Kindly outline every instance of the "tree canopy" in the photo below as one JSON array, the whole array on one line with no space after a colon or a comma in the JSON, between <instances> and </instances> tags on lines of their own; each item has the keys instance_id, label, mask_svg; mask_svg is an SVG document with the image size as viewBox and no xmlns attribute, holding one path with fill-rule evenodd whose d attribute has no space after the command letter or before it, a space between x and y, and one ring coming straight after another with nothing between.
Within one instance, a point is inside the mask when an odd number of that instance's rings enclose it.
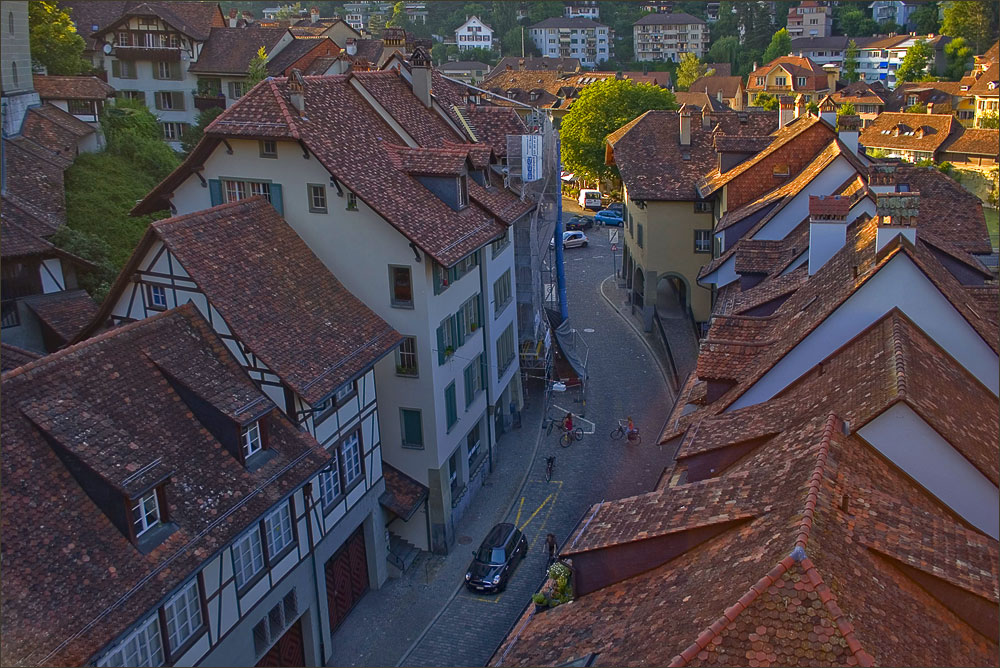
<instances>
[{"instance_id":1,"label":"tree canopy","mask_svg":"<svg viewBox=\"0 0 1000 668\"><path fill-rule=\"evenodd\" d=\"M254 57L250 60L247 79L248 87L252 87L261 81L267 78L268 74L266 66L267 62L267 54L263 46L261 46Z\"/></svg>"},{"instance_id":2,"label":"tree canopy","mask_svg":"<svg viewBox=\"0 0 1000 668\"><path fill-rule=\"evenodd\" d=\"M768 63L782 56L788 55L791 50L791 38L786 28L782 28L773 35L770 43L764 53L762 59L764 63Z\"/></svg>"},{"instance_id":3,"label":"tree canopy","mask_svg":"<svg viewBox=\"0 0 1000 668\"><path fill-rule=\"evenodd\" d=\"M75 75L91 71L91 66L81 57L85 47L84 39L78 34L69 14L58 6L56 2L38 1L28 3L29 19L29 37L31 53L34 64L45 68L48 74L57 75Z\"/></svg>"},{"instance_id":4,"label":"tree canopy","mask_svg":"<svg viewBox=\"0 0 1000 668\"><path fill-rule=\"evenodd\" d=\"M199 112L196 118L196 124L188 127L184 132L181 138L181 145L185 153L190 153L201 139L205 128L217 117L225 110L220 107L212 107Z\"/></svg>"},{"instance_id":5,"label":"tree canopy","mask_svg":"<svg viewBox=\"0 0 1000 668\"><path fill-rule=\"evenodd\" d=\"M768 111L775 111L779 109L779 101L776 96L759 91L753 99L752 106L761 107Z\"/></svg>"},{"instance_id":6,"label":"tree canopy","mask_svg":"<svg viewBox=\"0 0 1000 668\"><path fill-rule=\"evenodd\" d=\"M740 51L739 39L735 36L724 36L713 43L706 56L706 61L713 63L729 63L735 73L738 69L738 62Z\"/></svg>"},{"instance_id":7,"label":"tree canopy","mask_svg":"<svg viewBox=\"0 0 1000 668\"><path fill-rule=\"evenodd\" d=\"M945 45L946 63L945 77L950 80L956 81L962 78L965 72L971 69L974 59L973 51L964 38L958 37L952 39L949 43Z\"/></svg>"},{"instance_id":8,"label":"tree canopy","mask_svg":"<svg viewBox=\"0 0 1000 668\"><path fill-rule=\"evenodd\" d=\"M872 36L878 32L887 31L883 27L880 31L880 25L870 16L867 10L867 6L854 3L840 3L834 11L834 30L840 34L855 37Z\"/></svg>"},{"instance_id":9,"label":"tree canopy","mask_svg":"<svg viewBox=\"0 0 1000 668\"><path fill-rule=\"evenodd\" d=\"M843 79L849 83L857 81L859 77L858 70L858 60L859 50L855 40L851 39L848 44L845 54L843 66Z\"/></svg>"},{"instance_id":10,"label":"tree canopy","mask_svg":"<svg viewBox=\"0 0 1000 668\"><path fill-rule=\"evenodd\" d=\"M301 2L296 2L293 4L281 6L274 14L276 19L297 19L300 17L302 8Z\"/></svg>"},{"instance_id":11,"label":"tree canopy","mask_svg":"<svg viewBox=\"0 0 1000 668\"><path fill-rule=\"evenodd\" d=\"M675 83L678 89L686 92L694 82L703 76L710 76L714 73L715 69L709 69L707 65L701 62L693 53L687 52L682 57L677 69Z\"/></svg>"},{"instance_id":12,"label":"tree canopy","mask_svg":"<svg viewBox=\"0 0 1000 668\"><path fill-rule=\"evenodd\" d=\"M997 22L997 5L994 1L970 0L959 2L945 2L941 30L942 34L954 37L962 37L973 49L975 53L983 53L996 38Z\"/></svg>"},{"instance_id":13,"label":"tree canopy","mask_svg":"<svg viewBox=\"0 0 1000 668\"><path fill-rule=\"evenodd\" d=\"M933 34L940 33L939 4L937 1L933 0L922 4L910 15L912 20L917 34Z\"/></svg>"},{"instance_id":14,"label":"tree canopy","mask_svg":"<svg viewBox=\"0 0 1000 668\"><path fill-rule=\"evenodd\" d=\"M837 112L837 116L850 115L856 115L855 106L850 102L845 102L838 107Z\"/></svg>"},{"instance_id":15,"label":"tree canopy","mask_svg":"<svg viewBox=\"0 0 1000 668\"><path fill-rule=\"evenodd\" d=\"M896 72L896 83L933 80L933 76L929 75L926 71L928 65L933 59L933 49L925 40L919 39L907 51L900 66Z\"/></svg>"},{"instance_id":16,"label":"tree canopy","mask_svg":"<svg viewBox=\"0 0 1000 668\"><path fill-rule=\"evenodd\" d=\"M606 176L614 173L614 168L606 165L604 161L606 137L610 134L647 111L677 108L675 97L669 90L647 83L637 84L628 79L609 78L586 86L563 119L560 131L562 142L562 160L565 168L589 178Z\"/></svg>"}]
</instances>

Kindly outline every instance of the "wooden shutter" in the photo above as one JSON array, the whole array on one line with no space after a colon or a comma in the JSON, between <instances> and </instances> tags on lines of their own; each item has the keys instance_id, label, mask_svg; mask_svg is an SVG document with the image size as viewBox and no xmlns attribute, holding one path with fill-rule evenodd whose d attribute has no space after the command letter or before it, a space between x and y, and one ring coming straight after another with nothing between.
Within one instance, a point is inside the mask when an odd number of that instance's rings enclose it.
<instances>
[{"instance_id":1,"label":"wooden shutter","mask_svg":"<svg viewBox=\"0 0 1000 668\"><path fill-rule=\"evenodd\" d=\"M436 333L437 339L438 360L440 365L444 364L446 357L444 343L444 337L443 328L446 323L442 323L437 329Z\"/></svg>"},{"instance_id":2,"label":"wooden shutter","mask_svg":"<svg viewBox=\"0 0 1000 668\"><path fill-rule=\"evenodd\" d=\"M221 183L219 179L212 179L208 180L212 207L223 203L222 194Z\"/></svg>"},{"instance_id":3,"label":"wooden shutter","mask_svg":"<svg viewBox=\"0 0 1000 668\"><path fill-rule=\"evenodd\" d=\"M488 377L488 367L486 361L486 357L485 353L481 353L479 357L479 371L481 379L481 383L484 390L488 387L489 378Z\"/></svg>"},{"instance_id":4,"label":"wooden shutter","mask_svg":"<svg viewBox=\"0 0 1000 668\"><path fill-rule=\"evenodd\" d=\"M473 397L473 385L472 381L473 375L476 371L474 362L465 368L464 375L465 402L466 408L472 403Z\"/></svg>"},{"instance_id":5,"label":"wooden shutter","mask_svg":"<svg viewBox=\"0 0 1000 668\"><path fill-rule=\"evenodd\" d=\"M465 330L466 326L465 319L465 303L459 309L455 316L456 328L456 335L455 339L456 343L456 349L462 346L465 340Z\"/></svg>"},{"instance_id":6,"label":"wooden shutter","mask_svg":"<svg viewBox=\"0 0 1000 668\"><path fill-rule=\"evenodd\" d=\"M121 78L121 64L119 60L115 60L111 62L112 68L112 76L117 78Z\"/></svg>"},{"instance_id":7,"label":"wooden shutter","mask_svg":"<svg viewBox=\"0 0 1000 668\"><path fill-rule=\"evenodd\" d=\"M458 344L458 320L455 316L451 316L448 320L451 331L451 340L452 340L454 349L457 350L460 344Z\"/></svg>"},{"instance_id":8,"label":"wooden shutter","mask_svg":"<svg viewBox=\"0 0 1000 668\"><path fill-rule=\"evenodd\" d=\"M185 110L185 101L183 92L177 91L177 92L171 92L173 109L178 110Z\"/></svg>"},{"instance_id":9,"label":"wooden shutter","mask_svg":"<svg viewBox=\"0 0 1000 668\"><path fill-rule=\"evenodd\" d=\"M282 187L280 184L272 183L270 185L271 204L278 212L278 213L283 215L283 202Z\"/></svg>"}]
</instances>

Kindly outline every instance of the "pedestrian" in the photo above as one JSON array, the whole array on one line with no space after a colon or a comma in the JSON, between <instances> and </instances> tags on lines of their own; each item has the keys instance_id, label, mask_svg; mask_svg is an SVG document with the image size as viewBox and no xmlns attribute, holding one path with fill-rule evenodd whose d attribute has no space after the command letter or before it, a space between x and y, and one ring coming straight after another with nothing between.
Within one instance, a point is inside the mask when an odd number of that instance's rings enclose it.
<instances>
[{"instance_id":1,"label":"pedestrian","mask_svg":"<svg viewBox=\"0 0 1000 668\"><path fill-rule=\"evenodd\" d=\"M571 412L568 412L563 422L563 427L566 432L571 432L573 428L573 417Z\"/></svg>"},{"instance_id":2,"label":"pedestrian","mask_svg":"<svg viewBox=\"0 0 1000 668\"><path fill-rule=\"evenodd\" d=\"M546 539L546 544L545 542L548 558L547 566L551 566L556 561L557 549L557 543L554 534L548 532Z\"/></svg>"}]
</instances>

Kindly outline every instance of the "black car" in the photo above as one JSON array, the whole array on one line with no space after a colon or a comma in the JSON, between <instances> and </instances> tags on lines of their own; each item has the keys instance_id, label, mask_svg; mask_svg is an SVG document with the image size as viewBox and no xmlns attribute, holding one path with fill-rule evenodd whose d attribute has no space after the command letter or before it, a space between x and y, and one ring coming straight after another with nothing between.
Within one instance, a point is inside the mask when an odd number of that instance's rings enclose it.
<instances>
[{"instance_id":1,"label":"black car","mask_svg":"<svg viewBox=\"0 0 1000 668\"><path fill-rule=\"evenodd\" d=\"M566 231L583 230L592 228L594 224L593 218L586 216L574 216L566 222L565 227Z\"/></svg>"},{"instance_id":2,"label":"black car","mask_svg":"<svg viewBox=\"0 0 1000 668\"><path fill-rule=\"evenodd\" d=\"M503 591L516 564L527 555L527 542L522 532L511 523L500 523L492 528L478 550L474 553L474 558L465 576L467 587L472 591L495 592Z\"/></svg>"}]
</instances>

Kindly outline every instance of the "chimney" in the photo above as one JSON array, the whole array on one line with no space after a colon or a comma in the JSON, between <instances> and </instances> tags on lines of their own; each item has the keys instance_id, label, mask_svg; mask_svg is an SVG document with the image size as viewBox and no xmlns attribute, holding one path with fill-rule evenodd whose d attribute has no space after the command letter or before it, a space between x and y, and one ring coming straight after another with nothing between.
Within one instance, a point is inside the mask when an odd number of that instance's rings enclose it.
<instances>
[{"instance_id":1,"label":"chimney","mask_svg":"<svg viewBox=\"0 0 1000 668\"><path fill-rule=\"evenodd\" d=\"M310 21L314 24L318 22L320 18L320 12L318 8L314 6L310 10Z\"/></svg>"},{"instance_id":2,"label":"chimney","mask_svg":"<svg viewBox=\"0 0 1000 668\"><path fill-rule=\"evenodd\" d=\"M927 114L933 114L934 104L933 102L928 102L926 106L927 110Z\"/></svg>"},{"instance_id":3,"label":"chimney","mask_svg":"<svg viewBox=\"0 0 1000 668\"><path fill-rule=\"evenodd\" d=\"M822 68L827 76L827 87L831 93L836 92L836 83L839 79L840 67L832 62L822 66Z\"/></svg>"},{"instance_id":4,"label":"chimney","mask_svg":"<svg viewBox=\"0 0 1000 668\"><path fill-rule=\"evenodd\" d=\"M680 124L679 139L680 145L685 146L691 146L691 112L688 105L682 105L679 111L679 120Z\"/></svg>"},{"instance_id":5,"label":"chimney","mask_svg":"<svg viewBox=\"0 0 1000 668\"><path fill-rule=\"evenodd\" d=\"M895 174L897 166L895 163L874 163L869 166L868 175L868 188L874 193L878 194L895 192Z\"/></svg>"},{"instance_id":6,"label":"chimney","mask_svg":"<svg viewBox=\"0 0 1000 668\"><path fill-rule=\"evenodd\" d=\"M242 11L242 17L246 25L252 25L254 21L254 14L250 11Z\"/></svg>"},{"instance_id":7,"label":"chimney","mask_svg":"<svg viewBox=\"0 0 1000 668\"><path fill-rule=\"evenodd\" d=\"M795 119L805 115L806 104L804 98L804 94L800 94L795 97L794 115Z\"/></svg>"},{"instance_id":8,"label":"chimney","mask_svg":"<svg viewBox=\"0 0 1000 668\"><path fill-rule=\"evenodd\" d=\"M238 12L235 8L231 8L229 14L228 21L229 27L233 28L237 27L238 17Z\"/></svg>"},{"instance_id":9,"label":"chimney","mask_svg":"<svg viewBox=\"0 0 1000 668\"><path fill-rule=\"evenodd\" d=\"M794 118L794 100L789 96L780 96L779 101L779 127L783 127L789 124Z\"/></svg>"},{"instance_id":10,"label":"chimney","mask_svg":"<svg viewBox=\"0 0 1000 668\"><path fill-rule=\"evenodd\" d=\"M304 77L299 69L292 69L290 76L288 78L288 83L289 99L292 105L298 112L300 116L304 116L305 112L305 98L304 100L305 84Z\"/></svg>"},{"instance_id":11,"label":"chimney","mask_svg":"<svg viewBox=\"0 0 1000 668\"><path fill-rule=\"evenodd\" d=\"M809 220L810 224L809 239L808 274L813 275L845 245L846 237L847 219L851 206L850 197L834 196L821 196L809 195Z\"/></svg>"},{"instance_id":12,"label":"chimney","mask_svg":"<svg viewBox=\"0 0 1000 668\"><path fill-rule=\"evenodd\" d=\"M357 47L356 38L350 37L346 39L345 48L347 55L353 56L357 54Z\"/></svg>"},{"instance_id":13,"label":"chimney","mask_svg":"<svg viewBox=\"0 0 1000 668\"><path fill-rule=\"evenodd\" d=\"M904 237L912 244L916 243L916 228L919 211L919 191L901 193L891 192L878 193L876 201L877 232L876 241L876 253L882 250L887 244L898 236Z\"/></svg>"},{"instance_id":14,"label":"chimney","mask_svg":"<svg viewBox=\"0 0 1000 668\"><path fill-rule=\"evenodd\" d=\"M710 114L710 105L706 105L702 110L702 131L709 131L712 126L712 118Z\"/></svg>"},{"instance_id":15,"label":"chimney","mask_svg":"<svg viewBox=\"0 0 1000 668\"><path fill-rule=\"evenodd\" d=\"M423 46L418 46L414 50L410 58L411 70L411 80L413 92L427 108L432 107L432 74L430 58Z\"/></svg>"},{"instance_id":16,"label":"chimney","mask_svg":"<svg viewBox=\"0 0 1000 668\"><path fill-rule=\"evenodd\" d=\"M846 145L855 155L859 155L859 138L861 126L861 118L857 115L841 115L837 120L838 135L842 143Z\"/></svg>"}]
</instances>

